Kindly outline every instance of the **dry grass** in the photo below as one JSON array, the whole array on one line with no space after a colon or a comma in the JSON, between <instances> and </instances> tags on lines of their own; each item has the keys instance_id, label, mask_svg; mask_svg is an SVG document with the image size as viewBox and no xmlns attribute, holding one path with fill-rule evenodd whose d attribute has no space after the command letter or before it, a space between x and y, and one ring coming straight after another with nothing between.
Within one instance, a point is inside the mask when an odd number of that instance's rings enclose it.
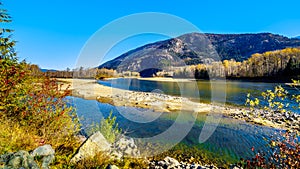
<instances>
[{"instance_id":1,"label":"dry grass","mask_svg":"<svg viewBox=\"0 0 300 169\"><path fill-rule=\"evenodd\" d=\"M147 168L148 166L148 165L145 161L145 160L137 158L125 158L121 160L113 160L107 155L103 153L98 153L95 157L81 161L74 166L73 167L77 169L77 168L80 169L101 168L105 168L109 165L115 165L123 169L138 169Z\"/></svg>"}]
</instances>

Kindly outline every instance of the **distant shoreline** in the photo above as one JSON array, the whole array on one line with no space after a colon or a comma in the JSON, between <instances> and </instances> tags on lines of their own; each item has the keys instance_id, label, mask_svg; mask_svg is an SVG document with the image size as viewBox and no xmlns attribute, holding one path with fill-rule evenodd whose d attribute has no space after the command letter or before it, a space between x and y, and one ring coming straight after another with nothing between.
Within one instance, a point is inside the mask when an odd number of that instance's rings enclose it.
<instances>
[{"instance_id":1,"label":"distant shoreline","mask_svg":"<svg viewBox=\"0 0 300 169\"><path fill-rule=\"evenodd\" d=\"M165 77L115 77L111 78L105 78L100 80L112 80L124 78L125 79L132 79L145 80L152 81L167 82L189 82L197 80L195 79L190 78L188 79L179 78Z\"/></svg>"},{"instance_id":2,"label":"distant shoreline","mask_svg":"<svg viewBox=\"0 0 300 169\"><path fill-rule=\"evenodd\" d=\"M101 80L110 80L122 78L131 79L146 80L151 81L170 82L182 82L201 81L213 81L217 80L224 81L232 81L249 82L268 83L280 83L289 86L291 83L292 85L292 79L300 79L296 77L292 78L292 77L285 78L279 77L229 77L218 79L204 79L188 78L160 77L110 77L112 78L108 78L100 79ZM77 78L79 79L92 80L96 80L93 78ZM69 79L75 79L73 78L61 78L59 77L55 79L62 79L60 80Z\"/></svg>"},{"instance_id":3,"label":"distant shoreline","mask_svg":"<svg viewBox=\"0 0 300 169\"><path fill-rule=\"evenodd\" d=\"M259 77L261 78L232 78L228 77L223 79L204 79L186 78L181 78L163 77L118 77L114 78L106 78L102 80L109 80L121 78L126 78L142 80L156 81L165 82L182 82L201 81L213 81L217 80L224 81L232 81L249 82L268 83L279 83L286 84L286 85L291 83L291 79L282 79Z\"/></svg>"},{"instance_id":4,"label":"distant shoreline","mask_svg":"<svg viewBox=\"0 0 300 169\"><path fill-rule=\"evenodd\" d=\"M195 79L185 79L175 78L159 77L149 77L145 78L136 78L139 80L144 80L153 81L168 82L189 82L197 80Z\"/></svg>"}]
</instances>

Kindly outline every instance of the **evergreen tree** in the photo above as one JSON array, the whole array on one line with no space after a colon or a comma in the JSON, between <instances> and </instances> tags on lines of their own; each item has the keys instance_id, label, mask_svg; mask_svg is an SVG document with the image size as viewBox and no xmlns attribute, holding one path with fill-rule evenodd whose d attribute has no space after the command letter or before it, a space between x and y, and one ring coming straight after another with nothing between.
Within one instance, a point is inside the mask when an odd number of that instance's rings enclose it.
<instances>
[{"instance_id":1,"label":"evergreen tree","mask_svg":"<svg viewBox=\"0 0 300 169\"><path fill-rule=\"evenodd\" d=\"M1 54L0 58L3 59L5 58L12 59L15 61L16 61L16 53L14 47L16 42L13 39L12 41L11 34L12 30L8 28L3 27L1 28L0 29L0 50ZM5 23L9 23L12 21L10 16L5 9L2 8L2 2L0 2L0 21L1 25L5 25Z\"/></svg>"}]
</instances>

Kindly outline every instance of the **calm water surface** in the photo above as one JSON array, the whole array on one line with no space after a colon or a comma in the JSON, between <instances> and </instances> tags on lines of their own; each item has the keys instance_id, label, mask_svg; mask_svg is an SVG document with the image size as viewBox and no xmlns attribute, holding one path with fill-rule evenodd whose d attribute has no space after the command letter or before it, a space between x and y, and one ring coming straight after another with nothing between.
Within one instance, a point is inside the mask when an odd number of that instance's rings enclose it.
<instances>
[{"instance_id":1,"label":"calm water surface","mask_svg":"<svg viewBox=\"0 0 300 169\"><path fill-rule=\"evenodd\" d=\"M212 81L203 80L199 81L183 82L164 82L144 80L125 78L116 79L104 81L98 81L98 83L106 86L110 86L114 88L117 88L134 91L151 92L158 92L170 95L186 97L194 101L199 102L209 103L213 101L217 102L222 103L239 106L244 106L246 98L248 93L250 93L252 98L255 97L262 99L261 93L267 90L273 90L276 86L280 85L288 91L289 95L298 94L300 93L300 89L291 87L286 85L282 83L273 83L255 82L233 81L216 81L212 80ZM291 101L287 99L282 102L288 102L291 107L291 111L298 113L300 113L300 109L293 109L292 106L296 106L297 108L297 103ZM269 103L263 101L259 104L265 105Z\"/></svg>"},{"instance_id":2,"label":"calm water surface","mask_svg":"<svg viewBox=\"0 0 300 169\"><path fill-rule=\"evenodd\" d=\"M281 83L274 83L254 82L232 81L209 81L205 80L188 82L170 82L154 81L144 80L125 78L119 78L111 80L103 81L98 81L98 83L104 85L127 90L147 92L152 92L158 90L166 94L170 95L181 96L184 90L184 92L187 97L189 92L191 97L195 96L194 92L198 92L200 101L205 102L210 102L211 96L212 91L217 92L224 92L226 95L226 103L237 105L244 105L246 98L248 93L256 97L261 97L261 92L274 89L275 86L280 85L286 89L292 94L299 92L295 89L285 85ZM196 83L197 88L193 87Z\"/></svg>"}]
</instances>

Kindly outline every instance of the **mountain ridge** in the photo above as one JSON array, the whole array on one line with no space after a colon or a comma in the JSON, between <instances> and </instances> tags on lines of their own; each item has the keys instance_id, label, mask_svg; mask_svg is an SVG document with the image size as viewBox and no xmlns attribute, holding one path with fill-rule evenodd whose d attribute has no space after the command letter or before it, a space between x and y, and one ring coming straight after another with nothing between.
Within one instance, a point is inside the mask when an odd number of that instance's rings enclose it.
<instances>
[{"instance_id":1,"label":"mountain ridge","mask_svg":"<svg viewBox=\"0 0 300 169\"><path fill-rule=\"evenodd\" d=\"M290 47L300 47L300 39L286 37L281 35L269 33L264 33L226 34L202 33L189 33L177 37L144 45L129 51L99 66L99 68L117 69L121 71L140 71L149 68L155 68L162 69L166 66L179 66L190 65L219 60L227 60L234 59L237 61L242 61L248 59L253 53L262 53L264 52L278 50Z\"/></svg>"}]
</instances>

